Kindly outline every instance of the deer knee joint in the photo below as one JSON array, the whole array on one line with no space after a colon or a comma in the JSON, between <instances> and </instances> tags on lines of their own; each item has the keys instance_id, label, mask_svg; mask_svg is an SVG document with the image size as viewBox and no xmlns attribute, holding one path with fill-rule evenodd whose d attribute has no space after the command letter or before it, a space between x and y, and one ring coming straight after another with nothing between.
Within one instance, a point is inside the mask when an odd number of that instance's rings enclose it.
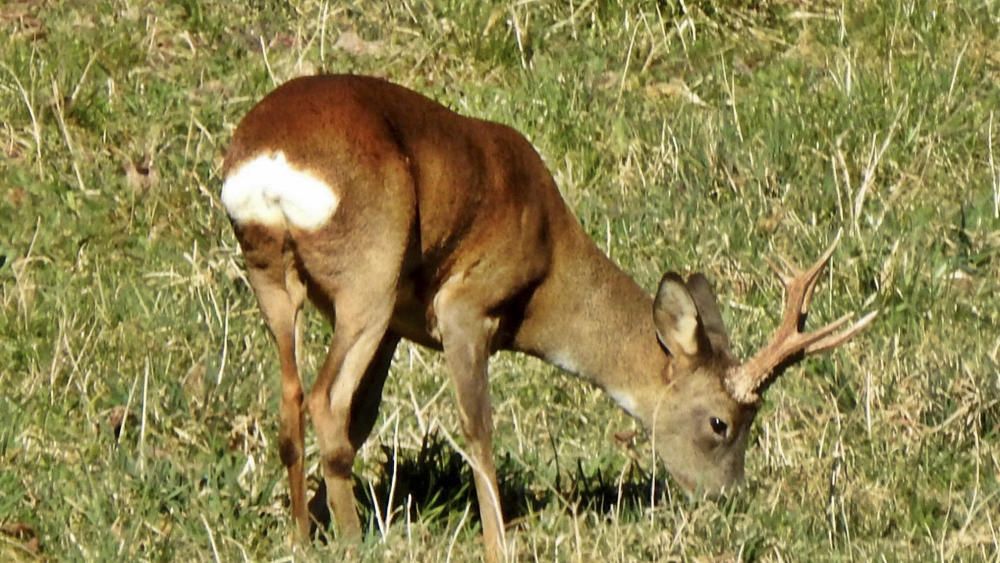
<instances>
[{"instance_id":1,"label":"deer knee joint","mask_svg":"<svg viewBox=\"0 0 1000 563\"><path fill-rule=\"evenodd\" d=\"M288 467L293 465L301 460L303 454L296 438L283 433L279 437L278 443L279 455L284 466Z\"/></svg>"},{"instance_id":2,"label":"deer knee joint","mask_svg":"<svg viewBox=\"0 0 1000 563\"><path fill-rule=\"evenodd\" d=\"M335 448L331 451L322 453L322 459L324 475L328 476L344 478L349 478L351 475L356 452L352 447L346 445Z\"/></svg>"}]
</instances>

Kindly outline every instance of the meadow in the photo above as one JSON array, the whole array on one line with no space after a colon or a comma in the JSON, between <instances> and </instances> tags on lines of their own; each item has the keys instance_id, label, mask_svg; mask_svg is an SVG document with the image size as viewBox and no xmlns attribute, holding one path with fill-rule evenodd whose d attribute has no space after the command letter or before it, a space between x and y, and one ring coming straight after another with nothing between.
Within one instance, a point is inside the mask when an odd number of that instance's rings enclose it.
<instances>
[{"instance_id":1,"label":"meadow","mask_svg":"<svg viewBox=\"0 0 1000 563\"><path fill-rule=\"evenodd\" d=\"M1000 3L990 0L927 2L908 0L561 1L471 2L456 0L363 1L23 0L0 4L0 347L0 560L477 560L482 552L471 475L455 448L462 440L448 380L439 355L406 343L398 349L376 430L354 468L367 536L362 545L346 546L329 530L305 547L291 544L286 477L277 454L278 360L242 269L242 258L219 200L221 159L238 120L266 92L290 77L321 72L371 73L407 85L465 114L510 124L533 141L587 232L650 292L664 270L703 271L713 280L738 354L747 356L763 343L780 316L781 289L765 260L782 255L806 264L841 230L844 235L814 304L815 326L848 311L881 311L876 323L843 348L790 370L770 389L752 432L745 487L719 500L687 499L659 466L641 429L604 394L541 362L505 353L493 358L491 376L497 461L512 545L518 560L574 561L723 560L1000 560ZM322 359L331 330L316 311L308 310L301 364L309 382ZM318 488L317 451L308 437L310 490Z\"/></svg>"}]
</instances>

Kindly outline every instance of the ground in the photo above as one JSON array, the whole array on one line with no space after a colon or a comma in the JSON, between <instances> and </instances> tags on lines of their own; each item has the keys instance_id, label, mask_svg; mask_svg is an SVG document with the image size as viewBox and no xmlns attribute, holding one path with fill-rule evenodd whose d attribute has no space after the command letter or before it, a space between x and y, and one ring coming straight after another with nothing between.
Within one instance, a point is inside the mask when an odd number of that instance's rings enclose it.
<instances>
[{"instance_id":1,"label":"ground","mask_svg":"<svg viewBox=\"0 0 1000 563\"><path fill-rule=\"evenodd\" d=\"M686 499L654 460L646 435L601 392L537 361L501 354L491 363L497 456L513 545L520 560L1000 559L1000 87L1000 5L995 2L828 1L476 2L442 0L383 2L258 1L30 0L0 5L0 341L0 559L254 559L475 560L481 552L469 473L456 451L462 440L440 357L409 344L399 348L376 433L354 467L367 540L354 547L324 537L305 547L290 544L285 477L276 451L278 362L242 271L242 259L219 201L221 159L235 125L256 100L288 77L321 71L381 75L425 93L458 111L513 125L535 144L588 233L650 291L664 270L703 271L714 281L739 354L751 354L778 321L781 292L765 260L780 255L807 262L842 229L843 239L817 297L813 323L847 312L880 310L877 322L848 346L789 371L769 392L751 436L745 488L721 500ZM310 381L331 333L322 318L309 311L302 363ZM309 438L311 489L317 487L316 451Z\"/></svg>"}]
</instances>

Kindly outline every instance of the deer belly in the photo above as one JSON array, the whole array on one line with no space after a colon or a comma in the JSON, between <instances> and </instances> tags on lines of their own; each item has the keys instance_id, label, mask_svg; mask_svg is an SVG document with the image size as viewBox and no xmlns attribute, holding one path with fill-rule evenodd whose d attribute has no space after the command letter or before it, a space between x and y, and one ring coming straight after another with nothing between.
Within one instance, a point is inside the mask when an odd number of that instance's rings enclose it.
<instances>
[{"instance_id":1,"label":"deer belly","mask_svg":"<svg viewBox=\"0 0 1000 563\"><path fill-rule=\"evenodd\" d=\"M440 350L441 346L440 342L432 336L428 330L427 315L427 305L419 300L415 295L411 287L404 286L399 289L393 316L390 323L391 330L406 339L429 348Z\"/></svg>"}]
</instances>

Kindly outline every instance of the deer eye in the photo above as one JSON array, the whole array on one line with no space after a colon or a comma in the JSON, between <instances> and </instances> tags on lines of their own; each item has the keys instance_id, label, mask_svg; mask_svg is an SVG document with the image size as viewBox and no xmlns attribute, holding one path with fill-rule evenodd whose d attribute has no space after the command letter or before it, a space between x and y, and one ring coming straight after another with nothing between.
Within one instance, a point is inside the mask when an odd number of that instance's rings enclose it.
<instances>
[{"instance_id":1,"label":"deer eye","mask_svg":"<svg viewBox=\"0 0 1000 563\"><path fill-rule=\"evenodd\" d=\"M714 432L721 437L725 437L727 432L728 426L725 422L720 419L716 417L710 417L710 424Z\"/></svg>"}]
</instances>

